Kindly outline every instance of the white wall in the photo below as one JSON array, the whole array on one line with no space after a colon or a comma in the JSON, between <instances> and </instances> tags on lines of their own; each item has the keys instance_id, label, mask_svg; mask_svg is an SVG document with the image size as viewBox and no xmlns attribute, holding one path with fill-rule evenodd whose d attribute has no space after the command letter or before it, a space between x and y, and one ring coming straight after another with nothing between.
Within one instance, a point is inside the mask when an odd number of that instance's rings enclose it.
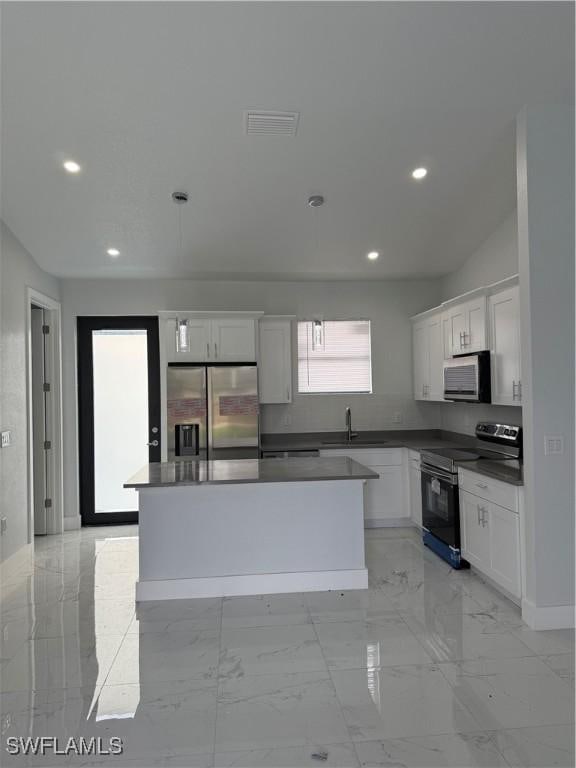
<instances>
[{"instance_id":1,"label":"white wall","mask_svg":"<svg viewBox=\"0 0 576 768\"><path fill-rule=\"evenodd\" d=\"M574 205L574 106L527 107L517 120L518 215L521 293L522 375L524 386L525 435L527 562L526 614L538 626L565 626L574 621L574 351ZM565 443L563 455L544 455L545 435L563 435Z\"/></svg>"},{"instance_id":2,"label":"white wall","mask_svg":"<svg viewBox=\"0 0 576 768\"><path fill-rule=\"evenodd\" d=\"M514 209L486 239L466 260L461 267L443 279L441 288L443 301L485 285L497 282L518 272L518 242L516 209Z\"/></svg>"},{"instance_id":3,"label":"white wall","mask_svg":"<svg viewBox=\"0 0 576 768\"><path fill-rule=\"evenodd\" d=\"M261 310L269 314L292 314L302 318L309 318L319 314L332 319L352 317L367 318L372 321L373 355L373 395L295 396L293 405L263 407L262 431L312 431L344 428L344 406L352 406L355 427L366 429L393 427L438 427L438 410L435 404L419 404L412 400L411 316L440 301L440 281L341 282L218 282L183 280L125 280L109 281L87 280L63 280L62 284L63 306L65 476L65 507L67 515L78 515L77 484L76 353L75 329L77 315L107 315L154 314L161 310L179 309L198 310ZM393 414L402 413L402 425L392 424ZM292 423L284 425L286 415Z\"/></svg>"},{"instance_id":4,"label":"white wall","mask_svg":"<svg viewBox=\"0 0 576 768\"><path fill-rule=\"evenodd\" d=\"M59 300L59 281L41 270L30 255L7 227L0 220L0 426L2 430L11 430L13 446L0 450L0 515L7 517L7 531L0 539L0 562L5 560L28 542L28 451L26 374L27 370L26 343L27 287L33 288L54 299Z\"/></svg>"},{"instance_id":5,"label":"white wall","mask_svg":"<svg viewBox=\"0 0 576 768\"><path fill-rule=\"evenodd\" d=\"M518 272L518 238L516 209L502 221L502 223L487 238L477 250L470 255L459 269L444 278L441 283L442 300L446 300L483 286L500 281ZM522 407L453 403L441 403L439 409L442 429L473 435L476 422L483 420L522 425Z\"/></svg>"}]
</instances>

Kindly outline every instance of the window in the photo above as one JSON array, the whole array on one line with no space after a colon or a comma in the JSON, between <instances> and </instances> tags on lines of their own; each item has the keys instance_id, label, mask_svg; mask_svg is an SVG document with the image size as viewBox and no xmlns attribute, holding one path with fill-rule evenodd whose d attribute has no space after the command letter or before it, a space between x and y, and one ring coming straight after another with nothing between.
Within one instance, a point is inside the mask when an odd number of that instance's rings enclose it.
<instances>
[{"instance_id":1,"label":"window","mask_svg":"<svg viewBox=\"0 0 576 768\"><path fill-rule=\"evenodd\" d=\"M348 320L326 321L298 321L298 392L303 393L368 393L372 392L371 362L370 320Z\"/></svg>"}]
</instances>

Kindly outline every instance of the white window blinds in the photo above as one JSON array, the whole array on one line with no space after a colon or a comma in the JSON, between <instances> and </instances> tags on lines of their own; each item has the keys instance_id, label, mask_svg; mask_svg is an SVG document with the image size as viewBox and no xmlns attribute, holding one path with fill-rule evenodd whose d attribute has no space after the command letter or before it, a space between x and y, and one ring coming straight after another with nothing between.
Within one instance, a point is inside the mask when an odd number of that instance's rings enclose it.
<instances>
[{"instance_id":1,"label":"white window blinds","mask_svg":"<svg viewBox=\"0 0 576 768\"><path fill-rule=\"evenodd\" d=\"M335 321L298 321L298 392L303 393L368 393L372 392L371 363L370 320L339 320Z\"/></svg>"}]
</instances>

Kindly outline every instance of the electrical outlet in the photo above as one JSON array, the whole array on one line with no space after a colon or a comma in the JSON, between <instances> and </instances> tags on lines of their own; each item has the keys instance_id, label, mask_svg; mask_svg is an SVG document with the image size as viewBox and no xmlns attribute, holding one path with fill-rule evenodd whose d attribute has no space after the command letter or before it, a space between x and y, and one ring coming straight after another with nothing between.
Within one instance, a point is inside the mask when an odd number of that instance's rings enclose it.
<instances>
[{"instance_id":1,"label":"electrical outlet","mask_svg":"<svg viewBox=\"0 0 576 768\"><path fill-rule=\"evenodd\" d=\"M564 437L561 435L549 435L544 437L545 446L544 449L545 455L562 455L564 452Z\"/></svg>"},{"instance_id":2,"label":"electrical outlet","mask_svg":"<svg viewBox=\"0 0 576 768\"><path fill-rule=\"evenodd\" d=\"M286 427L291 426L292 420L291 414L289 413L285 413L283 419L283 425Z\"/></svg>"},{"instance_id":3,"label":"electrical outlet","mask_svg":"<svg viewBox=\"0 0 576 768\"><path fill-rule=\"evenodd\" d=\"M7 519L8 518L4 517L0 519L0 535L2 535L6 532L7 528Z\"/></svg>"},{"instance_id":4,"label":"electrical outlet","mask_svg":"<svg viewBox=\"0 0 576 768\"><path fill-rule=\"evenodd\" d=\"M1 435L1 446L2 448L9 447L11 444L11 432L9 431L3 431L0 433Z\"/></svg>"},{"instance_id":5,"label":"electrical outlet","mask_svg":"<svg viewBox=\"0 0 576 768\"><path fill-rule=\"evenodd\" d=\"M397 424L402 423L403 419L402 413L401 412L397 412L395 413L394 413L392 418L392 422Z\"/></svg>"}]
</instances>

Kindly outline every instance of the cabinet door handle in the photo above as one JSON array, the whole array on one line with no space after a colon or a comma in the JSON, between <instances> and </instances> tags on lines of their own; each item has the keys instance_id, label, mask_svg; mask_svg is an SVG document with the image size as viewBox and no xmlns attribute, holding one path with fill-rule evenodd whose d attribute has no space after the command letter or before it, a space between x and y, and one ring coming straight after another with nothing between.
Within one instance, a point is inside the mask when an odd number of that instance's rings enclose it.
<instances>
[{"instance_id":1,"label":"cabinet door handle","mask_svg":"<svg viewBox=\"0 0 576 768\"><path fill-rule=\"evenodd\" d=\"M477 488L486 489L488 488L488 485L483 483L476 483Z\"/></svg>"},{"instance_id":2,"label":"cabinet door handle","mask_svg":"<svg viewBox=\"0 0 576 768\"><path fill-rule=\"evenodd\" d=\"M218 347L216 342L214 342L214 354L215 358L218 358Z\"/></svg>"},{"instance_id":3,"label":"cabinet door handle","mask_svg":"<svg viewBox=\"0 0 576 768\"><path fill-rule=\"evenodd\" d=\"M481 525L481 521L480 516L481 509L480 505L477 505L477 523L479 527Z\"/></svg>"},{"instance_id":4,"label":"cabinet door handle","mask_svg":"<svg viewBox=\"0 0 576 768\"><path fill-rule=\"evenodd\" d=\"M290 399L290 390L288 386L286 389L286 398L288 402Z\"/></svg>"},{"instance_id":5,"label":"cabinet door handle","mask_svg":"<svg viewBox=\"0 0 576 768\"><path fill-rule=\"evenodd\" d=\"M512 382L512 398L514 402L516 399L517 394L516 391L516 382L514 379Z\"/></svg>"},{"instance_id":6,"label":"cabinet door handle","mask_svg":"<svg viewBox=\"0 0 576 768\"><path fill-rule=\"evenodd\" d=\"M520 379L517 384L518 388L518 401L522 402L522 383Z\"/></svg>"},{"instance_id":7,"label":"cabinet door handle","mask_svg":"<svg viewBox=\"0 0 576 768\"><path fill-rule=\"evenodd\" d=\"M206 342L206 355L208 359L210 356L209 342Z\"/></svg>"},{"instance_id":8,"label":"cabinet door handle","mask_svg":"<svg viewBox=\"0 0 576 768\"><path fill-rule=\"evenodd\" d=\"M487 511L484 507L482 510L482 526L484 527L488 527Z\"/></svg>"}]
</instances>

